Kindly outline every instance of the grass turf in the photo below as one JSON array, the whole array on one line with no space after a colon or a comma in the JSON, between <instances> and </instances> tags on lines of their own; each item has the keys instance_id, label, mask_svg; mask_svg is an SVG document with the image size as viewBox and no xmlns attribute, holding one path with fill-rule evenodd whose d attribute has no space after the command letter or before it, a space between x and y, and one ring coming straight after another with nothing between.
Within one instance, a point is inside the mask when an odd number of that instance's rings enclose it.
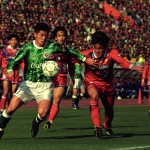
<instances>
[{"instance_id":1,"label":"grass turf","mask_svg":"<svg viewBox=\"0 0 150 150\"><path fill-rule=\"evenodd\" d=\"M48 131L44 131L43 127L44 123L41 124L39 132L36 138L31 138L30 134L31 125L33 117L37 114L37 109L33 108L19 109L13 116L5 131L4 137L0 140L0 150L31 150L29 149L36 150L101 150L99 149L107 150L111 150L115 149L119 150L128 149L150 149L150 115L148 115L148 110L147 106L139 105L137 106L124 106L115 107L115 117L113 123L113 130L116 136L112 137L106 136L105 131L103 131L104 135L103 138L98 139L94 136L93 131L93 126L89 114L88 108L82 108L78 110L74 110L67 108L62 108L54 123ZM104 110L105 109L101 108L102 123L104 119L103 116Z\"/></svg>"}]
</instances>

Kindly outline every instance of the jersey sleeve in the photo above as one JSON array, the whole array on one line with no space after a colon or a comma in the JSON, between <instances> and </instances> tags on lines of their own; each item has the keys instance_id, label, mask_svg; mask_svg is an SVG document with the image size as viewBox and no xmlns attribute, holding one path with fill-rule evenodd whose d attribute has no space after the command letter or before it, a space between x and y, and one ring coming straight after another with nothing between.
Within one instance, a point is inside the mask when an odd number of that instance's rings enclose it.
<instances>
[{"instance_id":1,"label":"jersey sleeve","mask_svg":"<svg viewBox=\"0 0 150 150\"><path fill-rule=\"evenodd\" d=\"M28 45L27 44L25 45L21 48L20 49L16 54L16 55L15 59L13 59L10 61L9 62L7 68L7 72L10 70L14 70L15 66L20 64L22 60L26 54L28 50Z\"/></svg>"},{"instance_id":2,"label":"jersey sleeve","mask_svg":"<svg viewBox=\"0 0 150 150\"><path fill-rule=\"evenodd\" d=\"M119 54L117 50L113 49L115 50L111 50L110 56L111 54L111 59L113 59L113 61L119 65L119 66L123 68L130 69L132 65L131 63L126 60Z\"/></svg>"}]
</instances>

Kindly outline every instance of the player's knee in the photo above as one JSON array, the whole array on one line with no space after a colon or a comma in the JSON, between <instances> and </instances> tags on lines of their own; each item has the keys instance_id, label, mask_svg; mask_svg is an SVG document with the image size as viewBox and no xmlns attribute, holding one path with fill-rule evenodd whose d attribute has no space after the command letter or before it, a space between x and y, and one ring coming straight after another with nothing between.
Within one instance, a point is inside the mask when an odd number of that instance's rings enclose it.
<instances>
[{"instance_id":1,"label":"player's knee","mask_svg":"<svg viewBox=\"0 0 150 150\"><path fill-rule=\"evenodd\" d=\"M46 117L47 116L48 110L44 109L39 109L38 112L39 115L42 119Z\"/></svg>"},{"instance_id":2,"label":"player's knee","mask_svg":"<svg viewBox=\"0 0 150 150\"><path fill-rule=\"evenodd\" d=\"M97 94L96 93L92 93L94 94L90 95L91 99L96 100L99 98Z\"/></svg>"}]
</instances>

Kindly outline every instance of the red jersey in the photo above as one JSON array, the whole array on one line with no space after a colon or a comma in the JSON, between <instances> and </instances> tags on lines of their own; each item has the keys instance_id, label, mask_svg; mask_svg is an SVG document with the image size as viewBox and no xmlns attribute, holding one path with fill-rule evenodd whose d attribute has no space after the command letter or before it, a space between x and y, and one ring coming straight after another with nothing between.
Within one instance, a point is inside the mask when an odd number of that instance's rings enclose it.
<instances>
[{"instance_id":1,"label":"red jersey","mask_svg":"<svg viewBox=\"0 0 150 150\"><path fill-rule=\"evenodd\" d=\"M60 69L59 68L59 72L58 74L53 80L55 87L60 86L64 86L62 87L66 86L67 82L68 67L67 69L68 59L69 59L67 54L63 53L57 53L53 54L53 59L57 62Z\"/></svg>"},{"instance_id":2,"label":"red jersey","mask_svg":"<svg viewBox=\"0 0 150 150\"><path fill-rule=\"evenodd\" d=\"M18 49L12 50L10 46L10 45L7 47L3 48L1 52L0 53L1 64L2 70L2 76L1 80L8 80L12 82L13 83L18 83L19 79L19 65L14 71L14 76L12 78L8 78L7 75L6 71L7 67L9 61L15 58L16 54L18 51Z\"/></svg>"},{"instance_id":3,"label":"red jersey","mask_svg":"<svg viewBox=\"0 0 150 150\"><path fill-rule=\"evenodd\" d=\"M9 61L15 58L16 54L18 51L18 49L12 50L10 46L10 45L7 47L3 48L1 52L0 52L1 66L3 69L7 68L7 65Z\"/></svg>"},{"instance_id":4,"label":"red jersey","mask_svg":"<svg viewBox=\"0 0 150 150\"><path fill-rule=\"evenodd\" d=\"M106 49L104 56L101 58L96 58L95 53L94 55L93 49L89 49L91 50L82 51L83 54L88 58L92 58L96 60L97 60L98 64L98 68L91 66L85 64L85 68L84 79L86 86L89 86L90 84L95 82L98 85L105 86L105 87L104 91L108 89L109 87L109 91L112 91L113 85L112 83L113 79L113 67L116 62L120 67L129 69L131 64L123 58L120 55L116 49L112 49L108 51Z\"/></svg>"},{"instance_id":5,"label":"red jersey","mask_svg":"<svg viewBox=\"0 0 150 150\"><path fill-rule=\"evenodd\" d=\"M146 79L147 78L148 80L147 84L150 85L150 58L148 58L145 64L145 65L142 75L142 79Z\"/></svg>"}]
</instances>

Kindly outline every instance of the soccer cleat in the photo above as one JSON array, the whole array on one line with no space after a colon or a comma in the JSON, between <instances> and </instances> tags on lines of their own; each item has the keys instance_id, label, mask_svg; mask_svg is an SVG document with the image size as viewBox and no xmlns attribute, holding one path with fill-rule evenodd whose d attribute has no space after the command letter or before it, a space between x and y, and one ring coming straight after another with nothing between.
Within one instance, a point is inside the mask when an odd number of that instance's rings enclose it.
<instances>
[{"instance_id":1,"label":"soccer cleat","mask_svg":"<svg viewBox=\"0 0 150 150\"><path fill-rule=\"evenodd\" d=\"M46 130L48 130L52 124L48 121L46 121L48 122L44 124L43 128Z\"/></svg>"},{"instance_id":2,"label":"soccer cleat","mask_svg":"<svg viewBox=\"0 0 150 150\"><path fill-rule=\"evenodd\" d=\"M97 138L102 137L102 129L98 127L94 127L94 133Z\"/></svg>"},{"instance_id":3,"label":"soccer cleat","mask_svg":"<svg viewBox=\"0 0 150 150\"><path fill-rule=\"evenodd\" d=\"M1 129L0 132L0 139L1 139L4 133L4 129Z\"/></svg>"},{"instance_id":4,"label":"soccer cleat","mask_svg":"<svg viewBox=\"0 0 150 150\"><path fill-rule=\"evenodd\" d=\"M39 124L36 120L35 118L32 123L32 127L31 131L30 135L31 133L31 137L35 137L38 133L39 129Z\"/></svg>"},{"instance_id":5,"label":"soccer cleat","mask_svg":"<svg viewBox=\"0 0 150 150\"><path fill-rule=\"evenodd\" d=\"M72 107L74 110L79 109L79 108L78 104L75 104L73 103Z\"/></svg>"},{"instance_id":6,"label":"soccer cleat","mask_svg":"<svg viewBox=\"0 0 150 150\"><path fill-rule=\"evenodd\" d=\"M106 134L110 136L113 136L114 134L112 130L113 129L104 129L106 130Z\"/></svg>"},{"instance_id":7,"label":"soccer cleat","mask_svg":"<svg viewBox=\"0 0 150 150\"><path fill-rule=\"evenodd\" d=\"M114 134L111 128L108 129L104 127L106 126L103 124L103 128L105 129L107 135L111 136L115 135Z\"/></svg>"}]
</instances>

